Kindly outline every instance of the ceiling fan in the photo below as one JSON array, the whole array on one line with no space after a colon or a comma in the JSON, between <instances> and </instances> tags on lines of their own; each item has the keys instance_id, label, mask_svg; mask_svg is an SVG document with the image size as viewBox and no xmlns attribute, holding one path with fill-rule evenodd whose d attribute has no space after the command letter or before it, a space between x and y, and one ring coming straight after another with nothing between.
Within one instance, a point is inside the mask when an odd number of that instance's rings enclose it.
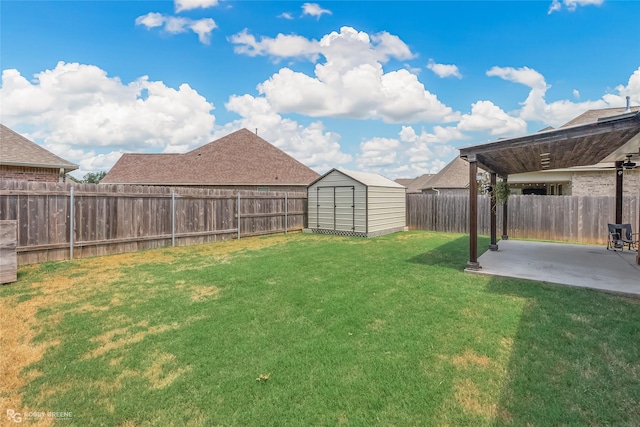
<instances>
[{"instance_id":1,"label":"ceiling fan","mask_svg":"<svg viewBox=\"0 0 640 427\"><path fill-rule=\"evenodd\" d=\"M626 154L626 160L622 163L623 168L628 170L630 169L634 169L637 165L636 163L631 161L631 158L635 155L633 154Z\"/></svg>"}]
</instances>

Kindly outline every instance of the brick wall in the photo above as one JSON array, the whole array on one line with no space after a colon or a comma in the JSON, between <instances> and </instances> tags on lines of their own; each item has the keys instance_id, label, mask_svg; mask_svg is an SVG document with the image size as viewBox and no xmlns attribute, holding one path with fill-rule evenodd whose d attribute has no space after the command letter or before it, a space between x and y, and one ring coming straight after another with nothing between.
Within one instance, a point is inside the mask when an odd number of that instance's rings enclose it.
<instances>
[{"instance_id":1,"label":"brick wall","mask_svg":"<svg viewBox=\"0 0 640 427\"><path fill-rule=\"evenodd\" d=\"M60 182L59 169L53 168L41 168L17 166L12 166L2 165L0 168L0 179L48 182Z\"/></svg>"},{"instance_id":2,"label":"brick wall","mask_svg":"<svg viewBox=\"0 0 640 427\"><path fill-rule=\"evenodd\" d=\"M571 194L575 196L611 196L615 195L615 170L609 170L607 171L575 172L572 175L572 190ZM623 190L624 196L636 196L640 191L640 169L624 170Z\"/></svg>"}]
</instances>

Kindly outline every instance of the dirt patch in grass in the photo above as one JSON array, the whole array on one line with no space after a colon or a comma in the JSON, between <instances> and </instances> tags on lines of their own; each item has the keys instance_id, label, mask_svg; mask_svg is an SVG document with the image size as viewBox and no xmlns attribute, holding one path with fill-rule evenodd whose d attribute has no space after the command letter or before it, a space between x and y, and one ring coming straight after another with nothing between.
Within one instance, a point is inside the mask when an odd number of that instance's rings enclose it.
<instances>
[{"instance_id":1,"label":"dirt patch in grass","mask_svg":"<svg viewBox=\"0 0 640 427\"><path fill-rule=\"evenodd\" d=\"M112 330L91 339L91 342L101 345L81 358L84 359L91 359L113 350L121 348L128 345L140 342L148 335L153 335L176 329L179 327L178 323L174 323L169 325L159 325L149 327L147 321L143 321L136 324L126 327ZM135 329L141 329L135 333L131 331Z\"/></svg>"},{"instance_id":2,"label":"dirt patch in grass","mask_svg":"<svg viewBox=\"0 0 640 427\"><path fill-rule=\"evenodd\" d=\"M472 413L491 419L495 417L497 412L497 405L494 403L487 402L482 395L475 383L469 379L464 379L455 383L455 393L454 395L457 402L463 409Z\"/></svg>"},{"instance_id":3,"label":"dirt patch in grass","mask_svg":"<svg viewBox=\"0 0 640 427\"><path fill-rule=\"evenodd\" d=\"M371 323L367 326L375 331L378 331L383 329L386 323L384 320L380 319L376 319Z\"/></svg>"},{"instance_id":4,"label":"dirt patch in grass","mask_svg":"<svg viewBox=\"0 0 640 427\"><path fill-rule=\"evenodd\" d=\"M452 363L459 368L466 368L473 367L486 368L490 366L491 360L490 358L486 356L480 355L471 350L467 350L461 355L454 356L452 359Z\"/></svg>"},{"instance_id":5,"label":"dirt patch in grass","mask_svg":"<svg viewBox=\"0 0 640 427\"><path fill-rule=\"evenodd\" d=\"M200 302L211 299L219 299L220 289L213 285L205 287L199 287L193 290L191 294L191 301L196 302Z\"/></svg>"},{"instance_id":6,"label":"dirt patch in grass","mask_svg":"<svg viewBox=\"0 0 640 427\"><path fill-rule=\"evenodd\" d=\"M461 309L461 313L464 317L472 319L479 319L483 317L483 316L479 311L467 307L462 310Z\"/></svg>"},{"instance_id":7,"label":"dirt patch in grass","mask_svg":"<svg viewBox=\"0 0 640 427\"><path fill-rule=\"evenodd\" d=\"M154 361L150 367L144 372L144 376L148 379L153 389L161 389L166 387L173 383L176 379L185 373L190 371L192 367L178 367L175 359L175 355L162 352L158 352L153 355Z\"/></svg>"},{"instance_id":8,"label":"dirt patch in grass","mask_svg":"<svg viewBox=\"0 0 640 427\"><path fill-rule=\"evenodd\" d=\"M20 412L22 408L22 398L19 391L22 386L33 379L33 375L25 375L24 368L40 360L49 348L58 344L58 341L41 342L35 343L34 339L37 334L36 315L39 308L43 306L42 297L38 297L18 303L18 296L12 296L1 300L0 309L0 324L2 328L2 334L0 334L0 346L2 353L0 360L0 381L2 385L0 409L0 414L4 417L8 408ZM47 425L44 420L38 425Z\"/></svg>"}]
</instances>

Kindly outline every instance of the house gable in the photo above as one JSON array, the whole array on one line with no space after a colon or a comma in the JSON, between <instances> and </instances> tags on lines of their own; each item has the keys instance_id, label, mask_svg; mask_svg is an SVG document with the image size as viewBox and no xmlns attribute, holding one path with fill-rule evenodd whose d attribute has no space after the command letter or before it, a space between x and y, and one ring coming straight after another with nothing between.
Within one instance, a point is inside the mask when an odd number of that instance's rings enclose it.
<instances>
[{"instance_id":1,"label":"house gable","mask_svg":"<svg viewBox=\"0 0 640 427\"><path fill-rule=\"evenodd\" d=\"M78 169L78 165L74 164L63 159L12 130L4 125L0 124L0 165L10 166L53 169L64 169L66 173Z\"/></svg>"},{"instance_id":2,"label":"house gable","mask_svg":"<svg viewBox=\"0 0 640 427\"><path fill-rule=\"evenodd\" d=\"M55 182L63 181L66 173L78 169L78 165L74 164L63 159L5 126L0 124L0 179Z\"/></svg>"},{"instance_id":3,"label":"house gable","mask_svg":"<svg viewBox=\"0 0 640 427\"><path fill-rule=\"evenodd\" d=\"M106 183L154 185L215 186L273 186L279 188L283 186L306 186L320 175L319 174L247 129L242 129L184 154L124 154L101 182Z\"/></svg>"}]
</instances>

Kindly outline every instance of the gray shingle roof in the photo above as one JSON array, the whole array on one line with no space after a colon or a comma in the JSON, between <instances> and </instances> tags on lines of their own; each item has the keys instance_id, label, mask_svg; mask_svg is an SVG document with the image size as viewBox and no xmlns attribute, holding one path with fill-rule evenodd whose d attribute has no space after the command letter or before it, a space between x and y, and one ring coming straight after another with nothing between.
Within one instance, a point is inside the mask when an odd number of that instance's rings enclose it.
<instances>
[{"instance_id":1,"label":"gray shingle roof","mask_svg":"<svg viewBox=\"0 0 640 427\"><path fill-rule=\"evenodd\" d=\"M618 115L623 114L626 108L622 107L620 108L609 108L605 109L589 110L578 116L560 127L562 128L567 127L579 125L589 123L593 123L597 122L599 118L609 117ZM640 106L636 106L630 108L632 112L640 111Z\"/></svg>"},{"instance_id":2,"label":"gray shingle roof","mask_svg":"<svg viewBox=\"0 0 640 427\"><path fill-rule=\"evenodd\" d=\"M456 157L437 174L427 181L427 182L421 189L463 188L467 188L469 184L469 174L468 163L460 157Z\"/></svg>"},{"instance_id":3,"label":"gray shingle roof","mask_svg":"<svg viewBox=\"0 0 640 427\"><path fill-rule=\"evenodd\" d=\"M395 181L407 187L407 193L418 193L422 192L422 188L424 188L430 180L432 178L436 175L434 174L424 174L416 178L406 179L396 179Z\"/></svg>"},{"instance_id":4,"label":"gray shingle roof","mask_svg":"<svg viewBox=\"0 0 640 427\"><path fill-rule=\"evenodd\" d=\"M124 154L107 174L101 183L134 184L181 185L306 185L318 178L319 174L247 129L242 129L185 154Z\"/></svg>"},{"instance_id":5,"label":"gray shingle roof","mask_svg":"<svg viewBox=\"0 0 640 427\"><path fill-rule=\"evenodd\" d=\"M19 134L4 125L0 124L0 165L20 166L58 169L63 168L66 173L78 169L78 165L67 161L61 158L42 147Z\"/></svg>"}]
</instances>

